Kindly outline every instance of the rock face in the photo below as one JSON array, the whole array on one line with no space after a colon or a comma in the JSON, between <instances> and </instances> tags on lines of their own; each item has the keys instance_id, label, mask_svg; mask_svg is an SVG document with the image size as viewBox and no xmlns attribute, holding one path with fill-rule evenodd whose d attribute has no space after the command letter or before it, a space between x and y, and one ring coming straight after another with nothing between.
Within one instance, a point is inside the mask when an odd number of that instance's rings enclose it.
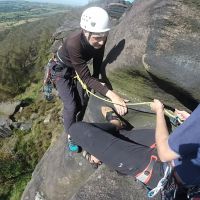
<instances>
[{"instance_id":1,"label":"rock face","mask_svg":"<svg viewBox=\"0 0 200 200\"><path fill-rule=\"evenodd\" d=\"M12 133L12 131L10 127L11 125L11 120L7 118L3 117L0 117L0 137L4 137L2 138L10 136Z\"/></svg>"},{"instance_id":2,"label":"rock face","mask_svg":"<svg viewBox=\"0 0 200 200\"><path fill-rule=\"evenodd\" d=\"M15 101L17 102L4 102L0 103L0 137L4 137L2 138L8 137L12 134L12 130L11 130L13 125L12 122L12 121L9 117L13 115L20 106L21 102L19 101Z\"/></svg>"},{"instance_id":3,"label":"rock face","mask_svg":"<svg viewBox=\"0 0 200 200\"><path fill-rule=\"evenodd\" d=\"M115 89L127 98L136 101L148 101L154 98L158 98L173 107L177 106L192 109L195 107L200 99L200 95L198 91L200 67L200 47L199 43L200 31L200 14L198 1L174 0L135 0L132 7L120 20L117 26L113 28L109 36L106 49L107 52L105 57L104 66ZM104 165L94 172L91 167L79 154L75 155L70 155L65 148L65 135L62 135L49 149L35 169L31 180L23 194L22 200L33 200L37 199L48 200L65 200L69 199L74 200L88 200L92 199L105 200L115 199L116 200L139 200L146 199L146 193L134 182L132 177L122 177L115 173L110 171ZM126 118L135 127L154 127L155 123L154 116L130 108ZM85 121L96 121L101 122L103 119L99 112L99 107L101 103L91 97L85 117Z\"/></svg>"},{"instance_id":4,"label":"rock face","mask_svg":"<svg viewBox=\"0 0 200 200\"><path fill-rule=\"evenodd\" d=\"M70 199L73 200L81 200L86 199L90 200L94 199L103 200L107 199L108 200L133 200L131 199L138 200L145 200L147 199L144 194L144 188L140 185L134 181L133 177L129 177L121 176L117 175L116 172L111 171L107 168L105 166L101 166L98 170L93 173L87 181L85 185L81 187L77 194L76 194Z\"/></svg>"},{"instance_id":5,"label":"rock face","mask_svg":"<svg viewBox=\"0 0 200 200\"><path fill-rule=\"evenodd\" d=\"M164 16L160 19L154 15L151 24L157 24L157 26L152 29L148 37L146 51L147 56L146 60L151 66L149 70L150 73L158 78L166 81L170 83L178 92L179 88L183 94L184 93L194 99L198 101L200 100L200 95L196 86L200 84L199 76L200 74L200 64L199 55L200 47L199 43L200 35L200 8L198 3L195 8L195 3L183 1L177 1L172 4L168 2L164 4L159 3L156 7L161 10Z\"/></svg>"},{"instance_id":6,"label":"rock face","mask_svg":"<svg viewBox=\"0 0 200 200\"><path fill-rule=\"evenodd\" d=\"M16 110L17 109L20 107L21 102L20 101L17 101L13 102L1 102L0 105L0 115L9 116L13 115L13 114Z\"/></svg>"},{"instance_id":7,"label":"rock face","mask_svg":"<svg viewBox=\"0 0 200 200\"><path fill-rule=\"evenodd\" d=\"M22 131L27 131L31 129L32 125L32 123L30 122L17 122L14 117L14 116L17 112L21 112L23 108L29 104L29 102L25 100L22 101L8 102L1 102L0 105L0 138L1 136L3 138L8 137L13 134L12 133L13 128L18 129L19 129Z\"/></svg>"},{"instance_id":8,"label":"rock face","mask_svg":"<svg viewBox=\"0 0 200 200\"><path fill-rule=\"evenodd\" d=\"M118 19L123 15L126 10L128 10L129 6L124 3L110 3L107 7L106 9L110 17L117 19ZM131 6L131 5L132 4L128 5Z\"/></svg>"},{"instance_id":9,"label":"rock face","mask_svg":"<svg viewBox=\"0 0 200 200\"><path fill-rule=\"evenodd\" d=\"M141 0L139 1L135 1L130 11L122 18L120 22L112 31L108 40L107 47L108 57L105 64L107 70L114 70L117 68L130 68L132 72L140 72L150 80L151 80L153 86L161 89L168 94L175 96L180 102L191 109L196 106L195 102L200 101L200 94L198 90L200 67L199 53L200 23L200 8L197 1L190 2L182 0L171 0L167 1L163 0L151 0L149 1ZM149 69L150 76L145 72L143 70L142 58L143 54L147 54L145 61L151 66ZM155 98L155 88L152 96L148 98ZM194 106L189 104L195 104Z\"/></svg>"},{"instance_id":10,"label":"rock face","mask_svg":"<svg viewBox=\"0 0 200 200\"><path fill-rule=\"evenodd\" d=\"M70 199L73 194L77 192L77 191L85 182L88 178L93 172L92 168L88 164L82 157L78 156L74 156L67 153L66 146L66 139L64 133L58 140L53 147L51 147L46 153L36 168L33 174L33 178L27 187L21 199L27 200L31 200L31 199L35 200L35 198L39 193L42 197L42 199L54 199L58 200L65 199Z\"/></svg>"}]
</instances>

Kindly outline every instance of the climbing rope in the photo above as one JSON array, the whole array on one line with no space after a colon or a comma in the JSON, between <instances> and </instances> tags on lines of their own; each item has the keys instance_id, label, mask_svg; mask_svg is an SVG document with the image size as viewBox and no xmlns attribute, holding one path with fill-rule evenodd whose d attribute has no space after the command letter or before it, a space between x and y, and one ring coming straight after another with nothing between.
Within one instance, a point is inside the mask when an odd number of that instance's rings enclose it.
<instances>
[{"instance_id":1,"label":"climbing rope","mask_svg":"<svg viewBox=\"0 0 200 200\"><path fill-rule=\"evenodd\" d=\"M93 93L88 89L86 84L83 83L83 82L77 73L78 72L74 72L76 73L76 76L73 78L76 78L78 80L82 87L86 92L89 97L89 94L101 100L109 103L118 105L123 106L123 105L115 103L110 100L99 96ZM172 118L176 121L176 120L181 124L183 123L182 120L171 111L167 109L164 109L164 111L165 115ZM146 105L150 107L150 104L153 102L140 102L136 103L126 103L127 106L131 106Z\"/></svg>"},{"instance_id":2,"label":"climbing rope","mask_svg":"<svg viewBox=\"0 0 200 200\"><path fill-rule=\"evenodd\" d=\"M99 96L93 93L88 89L86 84L83 83L83 82L77 73L76 71L76 76L73 78L76 78L80 83L82 87L86 92L89 96L89 94L99 99L109 103L123 106L123 105L112 102L112 101L105 98ZM127 106L131 106L144 105L149 105L150 107L151 102L141 102L137 103L126 103Z\"/></svg>"}]
</instances>

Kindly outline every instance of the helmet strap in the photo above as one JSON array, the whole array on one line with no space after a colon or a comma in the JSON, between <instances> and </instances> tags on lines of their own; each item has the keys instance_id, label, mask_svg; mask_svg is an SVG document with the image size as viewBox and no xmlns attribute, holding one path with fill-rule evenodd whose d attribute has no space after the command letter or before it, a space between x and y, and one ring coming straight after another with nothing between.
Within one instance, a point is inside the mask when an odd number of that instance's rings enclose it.
<instances>
[{"instance_id":1,"label":"helmet strap","mask_svg":"<svg viewBox=\"0 0 200 200\"><path fill-rule=\"evenodd\" d=\"M92 35L92 32L89 32L88 38L88 42L89 41Z\"/></svg>"},{"instance_id":2,"label":"helmet strap","mask_svg":"<svg viewBox=\"0 0 200 200\"><path fill-rule=\"evenodd\" d=\"M92 32L89 32L85 30L83 30L85 36L88 41L89 41L92 35Z\"/></svg>"}]
</instances>

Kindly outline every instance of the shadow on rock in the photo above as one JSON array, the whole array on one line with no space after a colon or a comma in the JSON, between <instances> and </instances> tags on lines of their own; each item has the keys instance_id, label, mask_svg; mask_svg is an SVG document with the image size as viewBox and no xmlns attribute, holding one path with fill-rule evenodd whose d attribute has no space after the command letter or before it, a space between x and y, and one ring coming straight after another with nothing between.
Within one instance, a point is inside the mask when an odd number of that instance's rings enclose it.
<instances>
[{"instance_id":1,"label":"shadow on rock","mask_svg":"<svg viewBox=\"0 0 200 200\"><path fill-rule=\"evenodd\" d=\"M118 44L113 47L107 55L104 61L103 60L101 71L102 69L102 77L104 81L111 90L112 88L112 86L106 75L106 68L107 64L110 64L116 60L117 58L121 53L124 48L125 44L125 39L122 39Z\"/></svg>"},{"instance_id":2,"label":"shadow on rock","mask_svg":"<svg viewBox=\"0 0 200 200\"><path fill-rule=\"evenodd\" d=\"M198 101L197 101L186 91L181 88L179 88L175 86L167 81L159 78L150 73L149 73L152 78L154 81L159 87L160 88L166 92L177 98L184 106L193 111L198 105Z\"/></svg>"}]
</instances>

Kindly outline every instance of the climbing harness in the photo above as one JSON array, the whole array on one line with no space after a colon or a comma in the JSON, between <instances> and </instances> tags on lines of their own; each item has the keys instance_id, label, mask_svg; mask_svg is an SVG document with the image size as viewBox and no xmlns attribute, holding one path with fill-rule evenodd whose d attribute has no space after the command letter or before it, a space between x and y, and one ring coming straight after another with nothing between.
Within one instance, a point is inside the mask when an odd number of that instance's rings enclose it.
<instances>
[{"instance_id":1,"label":"climbing harness","mask_svg":"<svg viewBox=\"0 0 200 200\"><path fill-rule=\"evenodd\" d=\"M152 175L153 169L155 164L158 159L157 156L153 155L152 155L149 163L147 167L140 173L136 175L136 179L141 182L145 184L147 184L150 179Z\"/></svg>"},{"instance_id":2,"label":"climbing harness","mask_svg":"<svg viewBox=\"0 0 200 200\"><path fill-rule=\"evenodd\" d=\"M173 171L170 176L169 175L168 180L166 184L162 190L160 191L161 197L162 200L175 200L177 195L178 187L178 185L173 175Z\"/></svg>"},{"instance_id":3,"label":"climbing harness","mask_svg":"<svg viewBox=\"0 0 200 200\"><path fill-rule=\"evenodd\" d=\"M171 176L167 184L161 192L162 200L171 200L182 199L195 200L199 200L200 198L200 186L193 186L187 187L178 184L173 176Z\"/></svg>"},{"instance_id":4,"label":"climbing harness","mask_svg":"<svg viewBox=\"0 0 200 200\"><path fill-rule=\"evenodd\" d=\"M168 165L165 170L165 172L163 178L161 178L156 187L149 191L147 194L149 198L153 198L160 190L163 190L169 179L170 174L171 176L172 169L171 165Z\"/></svg>"},{"instance_id":5,"label":"climbing harness","mask_svg":"<svg viewBox=\"0 0 200 200\"><path fill-rule=\"evenodd\" d=\"M45 79L45 83L43 89L44 95L46 100L49 101L53 100L54 96L52 92L53 88L55 88L55 81L60 78L56 76L56 73L60 73L65 67L63 63L60 62L55 60L52 57L52 60L51 58L46 66Z\"/></svg>"},{"instance_id":6,"label":"climbing harness","mask_svg":"<svg viewBox=\"0 0 200 200\"><path fill-rule=\"evenodd\" d=\"M149 188L148 184L152 177L153 172L156 162L158 162L158 157L155 155L151 155L150 161L146 168L143 171L139 173L135 176L136 180L140 182L146 187L147 191L147 195L149 198L153 198L156 195L161 191L166 193L166 185L171 185L170 181L172 178L172 167L169 163L165 163L164 166L166 166L163 178L161 178L156 187L152 189ZM155 143L150 146L150 148L151 150L156 149L156 143ZM174 186L171 190L171 187L170 190L168 193L172 191L173 188L173 192L177 190L174 190ZM165 200L167 200L166 198ZM168 200L170 200L169 198ZM175 186L176 188L176 185Z\"/></svg>"},{"instance_id":7,"label":"climbing harness","mask_svg":"<svg viewBox=\"0 0 200 200\"><path fill-rule=\"evenodd\" d=\"M48 101L52 101L54 97L53 93L52 92L54 86L54 82L53 75L54 75L53 70L52 72L53 67L57 65L57 62L52 59L50 59L48 63L45 68L46 68L45 75L45 83L43 87L43 91L45 99Z\"/></svg>"},{"instance_id":8,"label":"climbing harness","mask_svg":"<svg viewBox=\"0 0 200 200\"><path fill-rule=\"evenodd\" d=\"M147 191L147 195L150 199L151 198L158 194L159 191L163 190L166 185L169 181L169 179L171 176L172 172L172 168L170 164L169 163L165 163L166 168L165 171L163 178L161 178L156 187L150 190L148 184L152 177L153 172L156 162L158 162L158 157L155 155L151 155L149 163L145 169L141 172L139 173L135 176L136 180L140 182L146 187ZM150 146L151 151L156 149L156 143L155 143Z\"/></svg>"},{"instance_id":9,"label":"climbing harness","mask_svg":"<svg viewBox=\"0 0 200 200\"><path fill-rule=\"evenodd\" d=\"M199 200L200 198L200 186L192 186L194 187L190 187L188 190L187 194L187 198L193 200Z\"/></svg>"}]
</instances>

